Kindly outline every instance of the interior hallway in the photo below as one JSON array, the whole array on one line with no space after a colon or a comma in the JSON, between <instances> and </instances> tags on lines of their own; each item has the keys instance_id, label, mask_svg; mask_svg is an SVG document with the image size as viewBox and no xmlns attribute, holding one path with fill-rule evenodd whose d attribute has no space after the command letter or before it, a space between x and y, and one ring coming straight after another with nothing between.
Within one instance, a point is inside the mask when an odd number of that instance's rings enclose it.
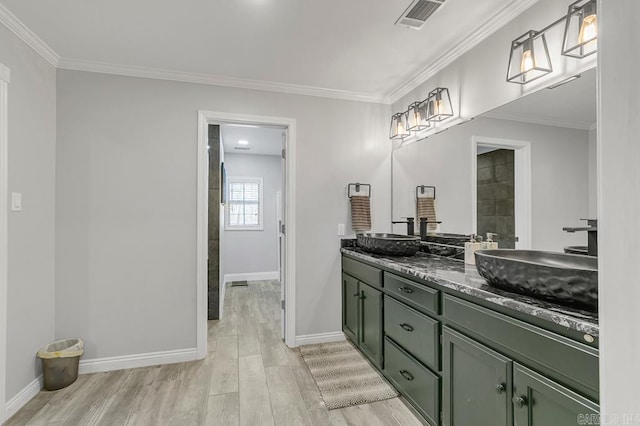
<instances>
[{"instance_id":1,"label":"interior hallway","mask_svg":"<svg viewBox=\"0 0 640 426\"><path fill-rule=\"evenodd\" d=\"M81 375L73 385L56 392L41 392L7 422L5 426L42 425L181 425L400 425L404 426L421 424L408 408L397 398L369 404L329 411L324 406L317 387L297 349L288 349L280 338L280 285L278 281L253 281L246 287L227 287L223 320L209 322L209 354L206 360L136 369Z\"/></svg>"}]
</instances>

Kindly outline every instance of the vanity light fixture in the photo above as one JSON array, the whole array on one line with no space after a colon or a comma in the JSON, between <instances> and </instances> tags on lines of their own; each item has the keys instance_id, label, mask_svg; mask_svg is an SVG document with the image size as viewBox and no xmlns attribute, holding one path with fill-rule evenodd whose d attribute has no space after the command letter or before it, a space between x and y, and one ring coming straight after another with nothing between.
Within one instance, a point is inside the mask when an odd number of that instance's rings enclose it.
<instances>
[{"instance_id":1,"label":"vanity light fixture","mask_svg":"<svg viewBox=\"0 0 640 426\"><path fill-rule=\"evenodd\" d=\"M583 58L597 52L597 36L598 32L597 23L597 0L578 0L570 5L566 17L564 36L563 42L562 55L578 58Z\"/></svg>"},{"instance_id":2,"label":"vanity light fixture","mask_svg":"<svg viewBox=\"0 0 640 426\"><path fill-rule=\"evenodd\" d=\"M512 42L507 75L507 81L520 84L525 84L552 72L552 66L544 33L561 22L565 22L564 34L561 55L580 59L597 52L597 0L578 0L569 6L568 13L539 31L531 30Z\"/></svg>"},{"instance_id":3,"label":"vanity light fixture","mask_svg":"<svg viewBox=\"0 0 640 426\"><path fill-rule=\"evenodd\" d=\"M430 121L442 121L453 116L453 112L452 105L448 89L439 87L431 91L425 103L427 104L427 119Z\"/></svg>"},{"instance_id":4,"label":"vanity light fixture","mask_svg":"<svg viewBox=\"0 0 640 426\"><path fill-rule=\"evenodd\" d=\"M552 72L552 66L544 33L530 30L512 42L508 68L507 81L520 84L525 84L539 78Z\"/></svg>"},{"instance_id":5,"label":"vanity light fixture","mask_svg":"<svg viewBox=\"0 0 640 426\"><path fill-rule=\"evenodd\" d=\"M407 129L410 131L420 131L430 127L430 123L427 118L427 101L421 102L415 102L409 105L408 110L408 122Z\"/></svg>"},{"instance_id":6,"label":"vanity light fixture","mask_svg":"<svg viewBox=\"0 0 640 426\"><path fill-rule=\"evenodd\" d=\"M397 113L392 116L391 122L390 135L390 139L403 139L411 135L408 129L408 111L404 111L406 112Z\"/></svg>"}]
</instances>

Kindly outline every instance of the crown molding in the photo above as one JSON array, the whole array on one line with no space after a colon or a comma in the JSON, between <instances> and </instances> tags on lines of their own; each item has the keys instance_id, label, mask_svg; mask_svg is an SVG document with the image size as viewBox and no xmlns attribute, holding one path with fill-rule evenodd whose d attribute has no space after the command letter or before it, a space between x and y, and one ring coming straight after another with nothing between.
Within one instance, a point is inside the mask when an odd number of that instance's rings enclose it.
<instances>
[{"instance_id":1,"label":"crown molding","mask_svg":"<svg viewBox=\"0 0 640 426\"><path fill-rule=\"evenodd\" d=\"M482 117L504 120L520 122L532 124L549 126L583 130L592 130L593 123L565 121L541 118L532 118L514 114L508 114L493 112L489 112L482 114Z\"/></svg>"},{"instance_id":2,"label":"crown molding","mask_svg":"<svg viewBox=\"0 0 640 426\"><path fill-rule=\"evenodd\" d=\"M386 96L357 92L300 85L238 78L163 69L113 64L76 59L63 58L58 64L58 68L70 70L100 73L145 78L203 84L275 92L364 102L389 104L391 100Z\"/></svg>"},{"instance_id":3,"label":"crown molding","mask_svg":"<svg viewBox=\"0 0 640 426\"><path fill-rule=\"evenodd\" d=\"M57 67L60 61L60 56L47 44L24 24L1 3L0 4L0 23L4 24L11 32L33 49L53 66Z\"/></svg>"},{"instance_id":4,"label":"crown molding","mask_svg":"<svg viewBox=\"0 0 640 426\"><path fill-rule=\"evenodd\" d=\"M390 102L394 103L426 81L484 40L494 33L538 1L539 0L515 0L498 12L498 13L470 35L454 46L445 54L410 80L400 86L389 94Z\"/></svg>"}]
</instances>

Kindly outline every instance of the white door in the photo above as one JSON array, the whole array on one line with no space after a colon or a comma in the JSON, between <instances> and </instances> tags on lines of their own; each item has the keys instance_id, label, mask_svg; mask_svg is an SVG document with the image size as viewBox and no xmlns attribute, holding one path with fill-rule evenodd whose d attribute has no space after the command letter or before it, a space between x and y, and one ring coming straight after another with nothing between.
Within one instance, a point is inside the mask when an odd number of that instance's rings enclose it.
<instances>
[{"instance_id":1,"label":"white door","mask_svg":"<svg viewBox=\"0 0 640 426\"><path fill-rule=\"evenodd\" d=\"M282 146L281 173L282 177L281 182L281 191L277 191L277 209L278 231L278 241L279 267L281 291L281 338L285 339L286 322L286 317L285 313L286 307L286 255L285 236L286 230L284 213L286 202L286 153L287 132L285 129L282 133Z\"/></svg>"}]
</instances>

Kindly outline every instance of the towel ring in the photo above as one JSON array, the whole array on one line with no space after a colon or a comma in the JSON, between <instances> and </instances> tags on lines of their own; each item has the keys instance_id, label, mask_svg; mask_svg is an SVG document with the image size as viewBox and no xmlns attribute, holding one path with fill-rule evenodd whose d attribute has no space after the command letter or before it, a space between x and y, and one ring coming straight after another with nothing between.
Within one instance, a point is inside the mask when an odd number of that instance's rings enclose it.
<instances>
[{"instance_id":1,"label":"towel ring","mask_svg":"<svg viewBox=\"0 0 640 426\"><path fill-rule=\"evenodd\" d=\"M371 185L369 184L354 183L350 183L349 185L348 183L348 197L350 198L357 194L352 194L352 189L353 187L355 193L360 193L363 186L368 188L368 196L371 197Z\"/></svg>"},{"instance_id":2,"label":"towel ring","mask_svg":"<svg viewBox=\"0 0 640 426\"><path fill-rule=\"evenodd\" d=\"M416 187L416 199L421 198L429 198L435 199L436 197L436 187L434 186L429 186L421 185ZM424 195L428 190L430 190L429 192L433 194L431 197L428 196L424 197L420 197L420 195Z\"/></svg>"}]
</instances>

